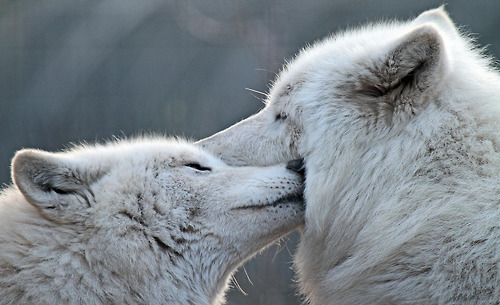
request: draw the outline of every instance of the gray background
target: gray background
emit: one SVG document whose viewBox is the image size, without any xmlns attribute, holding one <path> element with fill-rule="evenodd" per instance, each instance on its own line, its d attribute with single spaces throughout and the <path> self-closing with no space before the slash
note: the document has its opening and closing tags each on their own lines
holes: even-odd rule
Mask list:
<svg viewBox="0 0 500 305">
<path fill-rule="evenodd" d="M 263 106 L 258 95 L 244 88 L 249 88 L 265 92 L 281 65 L 302 47 L 330 33 L 373 20 L 412 17 L 427 9 L 442 5 L 437 1 L 364 1 L 350 0 L 322 1 L 276 0 L 272 1 L 214 0 L 209 1 L 165 0 L 26 0 L 10 1 L 2 0 L 0 6 L 0 183 L 10 184 L 9 165 L 14 152 L 22 147 L 33 147 L 48 150 L 60 150 L 70 143 L 102 141 L 112 138 L 152 132 L 198 139 L 220 130 L 257 111 Z M 228 295 L 228 304 L 298 304 L 301 298 L 296 295 L 290 261 L 299 234 L 294 232 L 281 247 L 273 246 L 246 265 L 247 276 L 241 268 L 235 277 L 247 295 L 234 288 Z M 474 34 L 481 46 L 489 45 L 488 50 L 491 55 L 500 55 L 500 1 L 480 1 L 460 0 L 448 2 L 447 8 L 455 22 Z"/>
</svg>

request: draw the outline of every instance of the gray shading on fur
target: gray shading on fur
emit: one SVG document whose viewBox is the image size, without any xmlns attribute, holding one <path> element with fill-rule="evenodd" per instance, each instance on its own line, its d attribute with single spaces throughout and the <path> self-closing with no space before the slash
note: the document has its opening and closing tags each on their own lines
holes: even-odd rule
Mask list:
<svg viewBox="0 0 500 305">
<path fill-rule="evenodd" d="M 303 50 L 285 66 L 271 87 L 265 108 L 258 113 L 198 143 L 230 164 L 249 165 L 268 165 L 296 158 L 304 158 L 306 167 L 306 223 L 294 261 L 301 289 L 307 303 L 318 305 L 331 304 L 498 304 L 500 299 L 500 77 L 491 60 L 482 54 L 465 34 L 459 32 L 442 7 L 422 13 L 414 21 L 375 23 L 330 36 Z"/>
<path fill-rule="evenodd" d="M 0 192 L 0 304 L 222 304 L 230 276 L 242 263 L 273 242 L 303 224 L 304 210 L 302 199 L 303 175 L 287 168 L 286 164 L 268 167 L 230 167 L 208 153 L 184 141 L 158 138 L 145 138 L 93 146 L 80 146 L 64 152 L 52 153 L 36 150 L 23 150 L 16 153 L 12 163 L 13 185 Z"/>
</svg>

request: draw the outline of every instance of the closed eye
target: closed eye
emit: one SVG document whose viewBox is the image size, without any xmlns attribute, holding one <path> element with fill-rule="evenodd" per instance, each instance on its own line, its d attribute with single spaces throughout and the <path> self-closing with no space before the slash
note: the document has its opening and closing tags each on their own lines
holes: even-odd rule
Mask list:
<svg viewBox="0 0 500 305">
<path fill-rule="evenodd" d="M 189 163 L 185 165 L 185 166 L 193 168 L 199 171 L 210 171 L 213 170 L 209 167 L 206 167 L 202 166 L 198 163 Z"/>
</svg>

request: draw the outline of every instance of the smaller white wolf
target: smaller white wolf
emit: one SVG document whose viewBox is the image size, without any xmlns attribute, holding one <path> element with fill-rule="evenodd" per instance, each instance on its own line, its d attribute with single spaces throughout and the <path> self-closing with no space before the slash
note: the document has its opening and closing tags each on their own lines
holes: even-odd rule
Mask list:
<svg viewBox="0 0 500 305">
<path fill-rule="evenodd" d="M 302 187 L 303 177 L 292 164 L 261 168 L 238 168 L 226 166 L 223 162 L 202 150 L 182 141 L 157 138 L 126 141 L 97 146 L 81 146 L 58 154 L 35 150 L 22 150 L 15 155 L 12 165 L 12 173 L 15 184 L 0 193 L 0 304 L 219 304 L 224 302 L 224 293 L 230 274 L 243 262 L 267 245 L 301 225 L 303 221 Z"/>
</svg>

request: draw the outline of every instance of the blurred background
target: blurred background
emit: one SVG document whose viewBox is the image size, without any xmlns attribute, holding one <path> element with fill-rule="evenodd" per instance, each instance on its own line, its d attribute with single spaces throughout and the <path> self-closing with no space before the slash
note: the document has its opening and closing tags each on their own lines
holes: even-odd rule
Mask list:
<svg viewBox="0 0 500 305">
<path fill-rule="evenodd" d="M 10 184 L 9 161 L 17 149 L 31 147 L 58 151 L 70 143 L 104 141 L 115 136 L 122 137 L 152 132 L 198 139 L 208 136 L 258 111 L 263 106 L 259 94 L 245 88 L 266 92 L 269 84 L 285 60 L 291 58 L 300 48 L 336 31 L 374 20 L 414 17 L 424 10 L 439 6 L 443 2 L 426 0 L 417 1 L 351 0 L 321 1 L 279 0 L 265 1 L 223 0 L 199 1 L 185 0 L 0 0 L 0 184 Z M 294 233 L 278 246 L 271 247 L 239 270 L 235 277 L 244 293 L 234 287 L 228 294 L 228 304 L 300 304 L 291 268 L 291 254 L 295 249 L 299 233 Z M 449 0 L 447 9 L 455 22 L 474 34 L 481 46 L 488 45 L 488 52 L 498 58 L 500 51 L 500 1 Z"/>
</svg>

